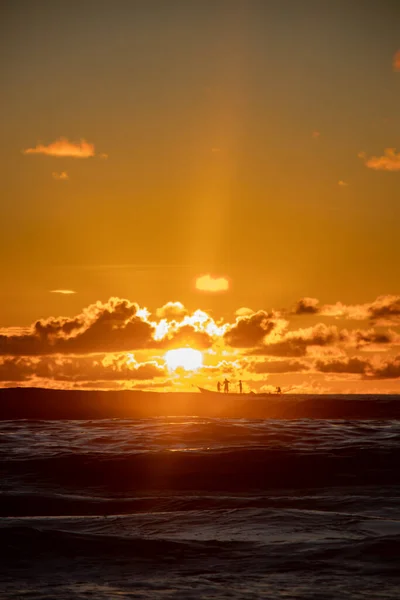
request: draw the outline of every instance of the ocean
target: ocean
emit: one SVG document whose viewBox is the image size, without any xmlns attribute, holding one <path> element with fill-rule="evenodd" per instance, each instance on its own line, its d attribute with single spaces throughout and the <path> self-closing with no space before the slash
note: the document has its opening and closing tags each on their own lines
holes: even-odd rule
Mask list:
<svg viewBox="0 0 400 600">
<path fill-rule="evenodd" d="M 136 419 L 46 420 L 10 419 L 0 421 L 0 530 L 3 558 L 0 564 L 0 597 L 9 600 L 18 598 L 41 599 L 184 599 L 213 598 L 248 599 L 369 599 L 400 598 L 400 420 L 390 418 L 368 419 L 281 419 L 209 418 L 196 416 L 160 417 Z M 400 402 L 394 396 L 386 402 Z"/>
</svg>

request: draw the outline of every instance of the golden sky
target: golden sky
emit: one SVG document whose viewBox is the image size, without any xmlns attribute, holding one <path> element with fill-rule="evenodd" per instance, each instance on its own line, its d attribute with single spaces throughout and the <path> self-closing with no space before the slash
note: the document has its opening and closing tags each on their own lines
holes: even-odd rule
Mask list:
<svg viewBox="0 0 400 600">
<path fill-rule="evenodd" d="M 400 165 L 400 7 L 397 0 L 320 2 L 316 0 L 177 1 L 73 0 L 9 0 L 0 5 L 0 29 L 2 113 L 0 200 L 0 384 L 185 389 L 202 383 L 214 387 L 218 378 L 228 375 L 233 384 L 242 378 L 248 389 L 271 389 L 278 384 L 291 391 L 395 391 L 400 389 L 400 285 L 399 281 Z M 172 369 L 165 352 L 181 347 L 203 352 L 197 370 Z"/>
</svg>

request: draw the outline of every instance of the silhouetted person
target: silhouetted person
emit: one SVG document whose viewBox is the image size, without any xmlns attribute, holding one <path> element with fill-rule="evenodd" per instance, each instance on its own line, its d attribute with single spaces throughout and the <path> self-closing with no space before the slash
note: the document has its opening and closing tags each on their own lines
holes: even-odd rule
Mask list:
<svg viewBox="0 0 400 600">
<path fill-rule="evenodd" d="M 229 386 L 230 382 L 225 378 L 224 383 L 223 381 L 224 389 L 224 393 L 229 393 Z"/>
<path fill-rule="evenodd" d="M 217 391 L 220 392 L 221 390 L 221 384 L 218 380 L 217 385 Z"/>
<path fill-rule="evenodd" d="M 276 392 L 277 394 L 281 394 L 281 387 L 277 386 L 276 388 Z"/>
<path fill-rule="evenodd" d="M 242 382 L 243 381 L 239 380 L 239 393 L 242 394 Z"/>
</svg>

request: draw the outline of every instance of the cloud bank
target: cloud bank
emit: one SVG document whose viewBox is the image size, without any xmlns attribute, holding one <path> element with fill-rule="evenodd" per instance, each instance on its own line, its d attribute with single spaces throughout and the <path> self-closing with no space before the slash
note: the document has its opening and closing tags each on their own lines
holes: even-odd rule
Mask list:
<svg viewBox="0 0 400 600">
<path fill-rule="evenodd" d="M 78 314 L 71 316 L 56 316 L 39 319 L 29 327 L 0 329 L 0 385 L 33 385 L 51 387 L 107 387 L 111 389 L 144 386 L 191 390 L 197 385 L 214 387 L 216 380 L 228 376 L 234 382 L 241 378 L 249 389 L 260 390 L 282 385 L 291 390 L 310 389 L 309 377 L 317 378 L 315 384 L 326 391 L 333 385 L 366 384 L 370 381 L 391 382 L 392 387 L 400 376 L 400 296 L 385 295 L 369 303 L 350 305 L 341 303 L 321 305 L 316 298 L 303 297 L 289 310 L 241 310 L 229 321 L 218 319 L 199 309 L 191 312 L 179 301 L 169 302 L 152 312 L 127 299 L 112 297 L 106 302 L 97 302 L 86 307 Z M 165 354 L 173 348 L 193 348 L 202 352 L 203 365 L 193 372 L 167 372 Z M 339 327 L 329 322 L 333 318 L 357 320 L 357 327 Z M 304 328 L 297 325 L 304 319 L 319 319 L 315 324 Z M 51 293 L 70 294 L 74 290 L 58 289 Z M 364 319 L 368 327 L 359 326 Z"/>
</svg>

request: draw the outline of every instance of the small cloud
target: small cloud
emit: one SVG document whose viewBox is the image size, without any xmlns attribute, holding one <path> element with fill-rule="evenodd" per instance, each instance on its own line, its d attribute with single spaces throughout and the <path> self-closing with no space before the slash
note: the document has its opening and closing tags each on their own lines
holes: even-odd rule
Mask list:
<svg viewBox="0 0 400 600">
<path fill-rule="evenodd" d="M 84 158 L 93 157 L 95 154 L 95 150 L 94 145 L 83 139 L 78 142 L 71 142 L 66 138 L 61 137 L 57 140 L 47 145 L 37 144 L 36 147 L 23 150 L 23 154 L 42 154 L 57 157 L 65 157 Z"/>
<path fill-rule="evenodd" d="M 395 54 L 393 58 L 393 70 L 396 72 L 400 72 L 400 50 L 398 50 Z"/>
<path fill-rule="evenodd" d="M 229 281 L 224 277 L 213 277 L 208 274 L 198 277 L 196 280 L 196 288 L 201 291 L 216 292 L 227 291 L 229 287 Z"/>
<path fill-rule="evenodd" d="M 164 319 L 177 320 L 183 319 L 184 316 L 187 315 L 187 310 L 181 302 L 177 301 L 169 301 L 163 307 L 157 308 L 156 313 L 156 317 Z"/>
<path fill-rule="evenodd" d="M 254 312 L 253 310 L 247 307 L 241 307 L 235 311 L 235 314 L 237 317 L 246 316 L 252 315 Z"/>
<path fill-rule="evenodd" d="M 57 289 L 55 290 L 51 290 L 50 293 L 55 293 L 65 295 L 69 295 L 77 293 L 73 290 L 63 289 Z"/>
<path fill-rule="evenodd" d="M 69 180 L 69 176 L 68 176 L 67 172 L 63 171 L 61 172 L 53 172 L 52 175 L 53 179 L 61 181 L 64 181 Z"/>
<path fill-rule="evenodd" d="M 312 138 L 315 139 L 319 139 L 321 135 L 322 134 L 318 131 L 313 131 L 312 134 Z"/>
<path fill-rule="evenodd" d="M 317 314 L 319 311 L 319 300 L 314 298 L 304 297 L 297 302 L 291 314 L 299 315 L 310 314 Z"/>
<path fill-rule="evenodd" d="M 108 159 L 108 154 L 104 153 L 102 153 L 98 155 L 100 159 L 104 160 Z"/>
<path fill-rule="evenodd" d="M 361 152 L 358 155 L 358 157 L 364 160 L 366 167 L 376 170 L 391 171 L 400 171 L 400 152 L 396 153 L 396 148 L 388 148 L 384 150 L 384 155 L 379 157 L 375 156 L 368 158 L 365 153 Z"/>
<path fill-rule="evenodd" d="M 347 187 L 349 184 L 346 182 L 342 180 L 339 180 L 338 183 L 339 186 L 342 187 Z"/>
<path fill-rule="evenodd" d="M 221 148 L 219 147 L 213 147 L 211 151 L 214 153 L 218 153 L 221 152 Z"/>
</svg>

